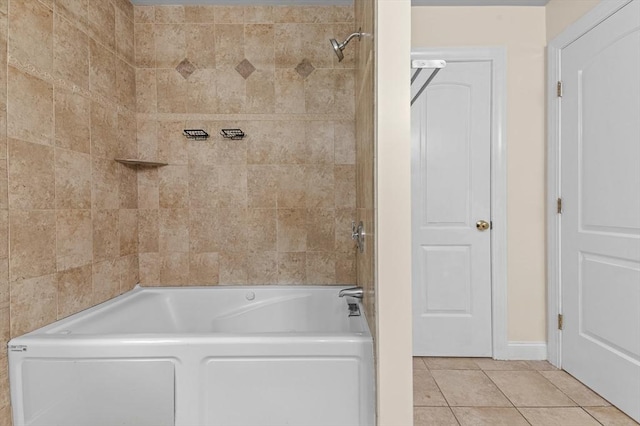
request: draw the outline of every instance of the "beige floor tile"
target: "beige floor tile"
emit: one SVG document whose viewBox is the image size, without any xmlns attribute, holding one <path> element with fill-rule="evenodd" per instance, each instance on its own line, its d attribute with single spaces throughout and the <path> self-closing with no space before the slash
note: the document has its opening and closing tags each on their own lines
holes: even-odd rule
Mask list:
<svg viewBox="0 0 640 426">
<path fill-rule="evenodd" d="M 518 409 L 532 426 L 600 426 L 597 421 L 581 408 L 577 407 L 566 407 L 562 408 L 523 408 Z"/>
<path fill-rule="evenodd" d="M 424 357 L 423 359 L 427 366 L 431 370 L 480 370 L 479 366 L 475 362 L 473 358 L 458 358 Z"/>
<path fill-rule="evenodd" d="M 639 424 L 616 408 L 611 406 L 609 407 L 585 407 L 584 409 L 605 426 L 638 426 Z"/>
<path fill-rule="evenodd" d="M 456 407 L 452 409 L 459 423 L 463 426 L 528 426 L 528 422 L 524 418 L 515 408 L 478 407 Z"/>
<path fill-rule="evenodd" d="M 488 358 L 479 358 L 475 359 L 475 363 L 483 370 L 488 371 L 513 371 L 528 370 L 532 370 L 532 367 L 525 361 L 506 361 L 496 360 Z"/>
<path fill-rule="evenodd" d="M 486 373 L 491 379 L 515 406 L 520 407 L 553 407 L 562 406 L 567 407 L 576 405 L 572 400 L 565 395 L 543 376 L 539 372 L 533 371 L 487 371 Z"/>
<path fill-rule="evenodd" d="M 426 370 L 420 370 L 414 371 L 413 380 L 414 385 L 413 389 L 414 397 L 414 406 L 448 406 L 447 402 L 443 396 L 429 371 L 425 369 Z"/>
<path fill-rule="evenodd" d="M 421 370 L 426 370 L 427 368 L 425 363 L 421 357 L 413 357 L 413 369 L 414 371 Z"/>
<path fill-rule="evenodd" d="M 450 408 L 446 407 L 414 407 L 414 426 L 458 426 L 459 424 L 456 420 Z"/>
<path fill-rule="evenodd" d="M 558 370 L 558 368 L 557 368 L 547 361 L 526 361 L 531 367 L 533 369 L 539 371 L 549 371 Z"/>
<path fill-rule="evenodd" d="M 609 406 L 610 404 L 586 386 L 564 371 L 557 370 L 559 371 L 541 371 L 540 373 L 580 406 Z"/>
<path fill-rule="evenodd" d="M 432 374 L 437 384 L 450 406 L 459 406 L 476 407 L 480 406 L 491 407 L 510 407 L 512 405 L 486 375 L 481 371 L 459 370 L 433 370 Z"/>
</svg>

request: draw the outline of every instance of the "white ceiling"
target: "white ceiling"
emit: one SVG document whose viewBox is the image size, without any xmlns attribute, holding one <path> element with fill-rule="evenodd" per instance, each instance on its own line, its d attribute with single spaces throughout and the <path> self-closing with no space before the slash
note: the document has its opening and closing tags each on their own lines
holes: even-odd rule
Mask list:
<svg viewBox="0 0 640 426">
<path fill-rule="evenodd" d="M 264 5 L 347 5 L 352 4 L 352 0 L 131 0 L 134 5 L 168 5 L 191 4 L 230 5 L 251 5 L 255 4 Z M 544 6 L 550 0 L 412 0 L 412 6 Z"/>
</svg>

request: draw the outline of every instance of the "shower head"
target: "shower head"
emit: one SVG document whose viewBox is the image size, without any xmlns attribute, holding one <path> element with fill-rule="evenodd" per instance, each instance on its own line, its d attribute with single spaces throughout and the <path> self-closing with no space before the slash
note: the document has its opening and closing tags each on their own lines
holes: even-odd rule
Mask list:
<svg viewBox="0 0 640 426">
<path fill-rule="evenodd" d="M 343 60 L 344 56 L 342 51 L 344 47 L 344 45 L 339 44 L 336 39 L 330 39 L 330 42 L 335 52 L 338 57 L 340 63 Z"/>
<path fill-rule="evenodd" d="M 350 34 L 344 42 L 340 43 L 335 39 L 330 39 L 330 43 L 335 52 L 338 57 L 339 63 L 344 59 L 344 55 L 342 51 L 343 51 L 346 46 L 351 40 L 352 38 L 357 37 L 360 41 L 362 33 L 360 29 L 358 32 Z"/>
</svg>

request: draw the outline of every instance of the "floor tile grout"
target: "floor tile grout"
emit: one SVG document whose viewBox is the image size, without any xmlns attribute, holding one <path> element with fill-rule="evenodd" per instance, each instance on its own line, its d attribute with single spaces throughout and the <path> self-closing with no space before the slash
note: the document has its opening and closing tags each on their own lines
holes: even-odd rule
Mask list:
<svg viewBox="0 0 640 426">
<path fill-rule="evenodd" d="M 533 425 L 521 410 L 526 409 L 573 409 L 577 408 L 583 413 L 600 425 L 605 424 L 588 411 L 587 408 L 617 408 L 612 405 L 604 406 L 598 405 L 594 406 L 588 405 L 583 406 L 578 401 L 541 373 L 541 371 L 565 371 L 558 369 L 539 369 L 528 363 L 529 369 L 517 368 L 509 369 L 508 365 L 504 368 L 493 369 L 487 368 L 482 368 L 483 365 L 471 360 L 478 368 L 471 368 L 467 367 L 461 368 L 453 368 L 455 364 L 447 365 L 445 362 L 445 368 L 431 368 L 425 359 L 427 357 L 418 357 L 423 366 L 420 370 L 426 369 L 434 383 L 437 390 L 442 397 L 449 411 L 458 425 L 462 425 L 464 420 L 459 417 L 454 409 L 460 409 L 464 408 L 475 409 L 515 409 L 518 414 L 529 425 Z M 452 406 L 449 400 L 436 380 L 432 373 L 434 371 L 481 371 L 491 384 L 497 388 L 500 394 L 512 405 L 508 407 L 495 405 L 483 405 L 481 406 L 469 405 Z M 550 384 L 575 405 L 516 406 L 515 404 L 495 381 L 486 373 L 490 371 L 517 372 L 525 372 L 535 371 L 539 377 L 542 377 L 546 383 Z M 418 405 L 414 405 L 414 408 L 444 408 L 444 406 Z M 587 386 L 582 384 L 587 388 L 599 396 L 601 396 L 592 390 Z M 435 357 L 442 359 L 448 359 L 445 357 Z M 610 403 L 601 397 L 606 403 Z M 570 375 L 574 379 L 576 378 Z"/>
<path fill-rule="evenodd" d="M 520 410 L 518 407 L 515 407 L 515 408 L 517 411 L 522 417 L 529 425 L 533 425 L 532 424 Z"/>
<path fill-rule="evenodd" d="M 461 422 L 459 418 L 458 420 L 458 417 L 455 412 L 452 408 L 453 407 L 449 407 L 450 410 L 454 418 L 458 424 L 460 426 L 461 426 Z"/>
<path fill-rule="evenodd" d="M 431 370 L 428 369 L 428 365 L 427 364 L 427 368 L 431 377 L 443 398 L 447 404 L 448 407 L 451 407 L 450 403 L 446 396 L 442 390 L 440 386 L 437 382 L 435 378 L 431 373 Z M 425 364 L 426 366 L 426 362 L 423 361 Z M 453 410 L 451 410 L 452 412 L 453 414 Z M 455 413 L 454 416 L 455 418 Z"/>
<path fill-rule="evenodd" d="M 585 407 L 580 406 L 580 407 L 586 414 L 592 418 L 598 423 L 601 425 L 605 425 L 596 418 L 587 410 L 586 411 Z"/>
<path fill-rule="evenodd" d="M 570 400 L 573 401 L 576 406 L 580 407 L 582 406 L 569 395 L 561 389 L 550 380 L 539 372 L 538 370 L 537 373 L 553 386 L 557 389 Z"/>
<path fill-rule="evenodd" d="M 481 370 L 484 374 L 489 380 L 499 391 L 511 404 L 514 407 L 516 407 L 515 403 L 507 396 L 503 390 L 499 387 L 497 383 L 495 383 L 487 373 L 483 370 Z"/>
</svg>

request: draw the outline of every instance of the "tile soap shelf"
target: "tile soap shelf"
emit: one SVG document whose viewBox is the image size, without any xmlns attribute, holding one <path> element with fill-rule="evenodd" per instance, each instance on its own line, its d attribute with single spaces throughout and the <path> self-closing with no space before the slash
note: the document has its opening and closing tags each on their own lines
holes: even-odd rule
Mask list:
<svg viewBox="0 0 640 426">
<path fill-rule="evenodd" d="M 138 159 L 128 159 L 116 158 L 115 161 L 125 165 L 145 167 L 159 167 L 168 165 L 168 163 L 150 161 Z"/>
</svg>

